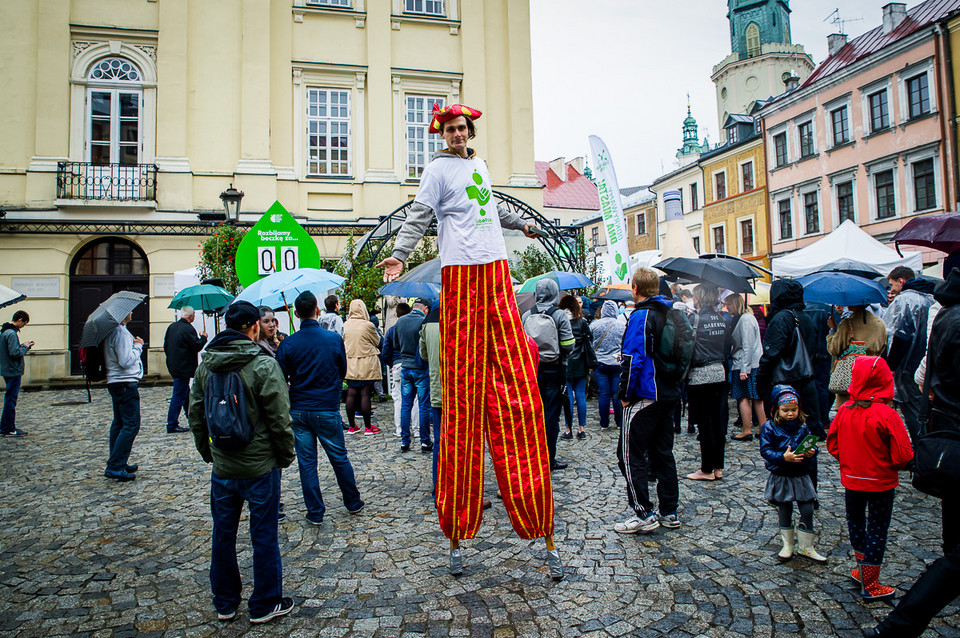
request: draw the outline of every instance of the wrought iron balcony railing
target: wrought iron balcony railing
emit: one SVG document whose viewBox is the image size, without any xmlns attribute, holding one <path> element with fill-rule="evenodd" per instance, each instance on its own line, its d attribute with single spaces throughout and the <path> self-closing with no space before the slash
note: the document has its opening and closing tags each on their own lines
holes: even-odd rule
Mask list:
<svg viewBox="0 0 960 638">
<path fill-rule="evenodd" d="M 68 199 L 126 201 L 156 201 L 156 187 L 157 167 L 153 164 L 96 164 L 85 162 L 58 162 L 57 183 L 57 199 Z"/>
</svg>

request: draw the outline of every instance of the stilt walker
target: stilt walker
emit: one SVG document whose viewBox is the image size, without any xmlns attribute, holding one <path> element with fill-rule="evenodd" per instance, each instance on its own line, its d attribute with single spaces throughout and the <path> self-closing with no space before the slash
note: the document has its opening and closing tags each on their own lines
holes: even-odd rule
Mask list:
<svg viewBox="0 0 960 638">
<path fill-rule="evenodd" d="M 429 133 L 441 135 L 448 148 L 435 154 L 421 176 L 420 187 L 396 240 L 392 256 L 380 263 L 386 282 L 399 277 L 404 263 L 436 214 L 442 277 L 440 319 L 441 324 L 443 401 L 436 503 L 442 530 L 450 542 L 450 572 L 462 574 L 462 555 L 458 541 L 475 537 L 481 522 L 484 467 L 484 441 L 488 441 L 496 476 L 512 526 L 522 539 L 545 538 L 550 575 L 557 581 L 563 578 L 562 563 L 552 538 L 554 510 L 543 410 L 536 378 L 537 353 L 522 327 L 511 282 L 502 228 L 521 230 L 533 239 L 532 225 L 494 202 L 488 167 L 466 144 L 476 133 L 474 122 L 482 113 L 460 104 L 434 109 Z"/>
</svg>

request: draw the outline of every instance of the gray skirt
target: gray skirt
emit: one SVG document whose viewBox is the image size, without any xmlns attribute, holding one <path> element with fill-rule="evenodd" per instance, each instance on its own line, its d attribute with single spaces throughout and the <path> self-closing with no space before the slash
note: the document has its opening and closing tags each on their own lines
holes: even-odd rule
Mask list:
<svg viewBox="0 0 960 638">
<path fill-rule="evenodd" d="M 765 499 L 769 502 L 776 504 L 790 502 L 808 502 L 817 500 L 817 494 L 812 480 L 809 475 L 795 476 L 783 476 L 770 473 L 768 479 L 765 491 Z"/>
</svg>

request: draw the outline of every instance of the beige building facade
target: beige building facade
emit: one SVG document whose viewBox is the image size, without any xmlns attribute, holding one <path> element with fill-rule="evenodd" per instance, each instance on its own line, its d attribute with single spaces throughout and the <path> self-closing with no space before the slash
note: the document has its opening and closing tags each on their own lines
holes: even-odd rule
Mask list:
<svg viewBox="0 0 960 638">
<path fill-rule="evenodd" d="M 196 266 L 199 243 L 211 233 L 222 210 L 219 194 L 231 184 L 243 192 L 240 225 L 254 223 L 274 201 L 280 201 L 314 236 L 322 258 L 340 258 L 349 235 L 360 235 L 415 195 L 420 173 L 441 139 L 427 134 L 432 104 L 466 103 L 484 111 L 473 146 L 488 162 L 495 187 L 542 211 L 541 186 L 534 171 L 529 9 L 526 1 L 394 0 L 48 0 L 0 3 L 0 78 L 5 94 L 0 121 L 0 284 L 22 288 L 30 298 L 18 306 L 32 315 L 24 336 L 38 343 L 27 359 L 26 384 L 41 384 L 77 375 L 78 332 L 91 308 L 117 289 L 139 290 L 151 296 L 131 326 L 147 343 L 147 375 L 166 375 L 161 348 L 165 327 L 175 316 L 166 308 L 174 292 L 173 273 Z"/>
</svg>

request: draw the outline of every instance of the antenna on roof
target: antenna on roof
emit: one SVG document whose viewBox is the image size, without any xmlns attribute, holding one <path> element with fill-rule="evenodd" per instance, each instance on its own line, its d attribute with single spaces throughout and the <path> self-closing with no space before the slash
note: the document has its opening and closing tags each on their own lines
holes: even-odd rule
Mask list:
<svg viewBox="0 0 960 638">
<path fill-rule="evenodd" d="M 837 33 L 841 34 L 845 34 L 844 25 L 849 22 L 862 21 L 862 18 L 854 18 L 842 19 L 839 12 L 839 8 L 835 8 L 822 22 L 830 22 L 834 24 Z"/>
</svg>

